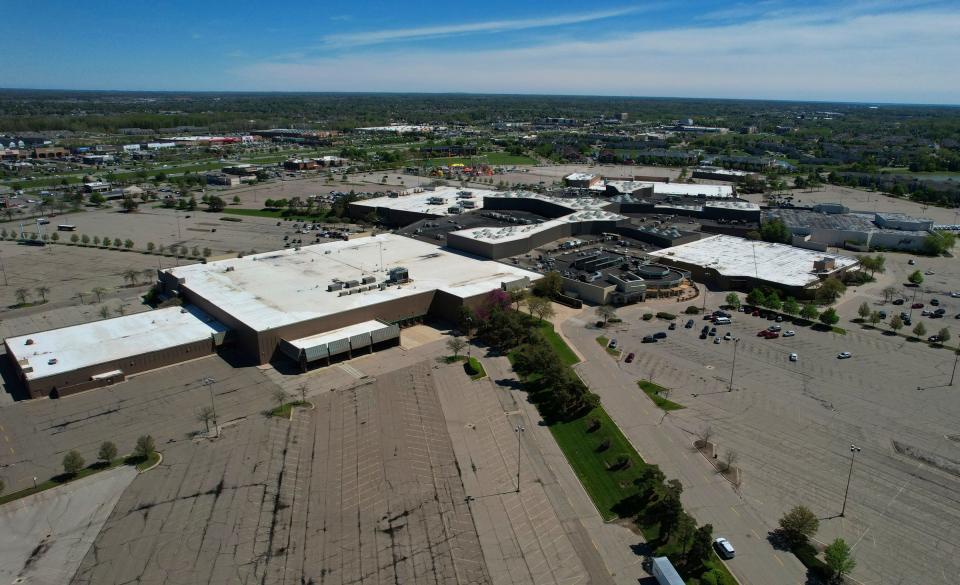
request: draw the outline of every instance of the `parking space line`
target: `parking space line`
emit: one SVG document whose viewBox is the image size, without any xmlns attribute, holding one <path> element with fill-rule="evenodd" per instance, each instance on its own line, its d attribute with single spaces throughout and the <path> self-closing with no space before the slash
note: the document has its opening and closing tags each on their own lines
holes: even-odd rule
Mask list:
<svg viewBox="0 0 960 585">
<path fill-rule="evenodd" d="M 734 506 L 730 506 L 731 509 L 739 518 L 741 515 L 738 511 Z"/>
<path fill-rule="evenodd" d="M 777 562 L 781 564 L 782 567 L 785 567 L 785 565 L 781 559 L 777 555 L 773 555 L 773 556 L 777 561 Z"/>
</svg>

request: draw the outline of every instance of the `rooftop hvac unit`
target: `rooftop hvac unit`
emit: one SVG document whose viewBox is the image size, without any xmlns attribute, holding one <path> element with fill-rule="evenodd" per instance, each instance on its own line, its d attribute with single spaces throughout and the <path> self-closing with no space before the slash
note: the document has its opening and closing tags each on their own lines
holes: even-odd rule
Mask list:
<svg viewBox="0 0 960 585">
<path fill-rule="evenodd" d="M 348 288 L 354 288 L 360 285 L 359 281 L 355 280 L 349 280 L 344 283 L 344 285 Z"/>
<path fill-rule="evenodd" d="M 374 276 L 365 276 L 361 279 L 363 284 L 368 284 L 372 283 L 376 280 Z"/>
<path fill-rule="evenodd" d="M 327 290 L 329 292 L 338 291 L 342 290 L 343 286 L 343 283 L 339 282 L 334 282 L 330 284 L 329 283 Z"/>
<path fill-rule="evenodd" d="M 397 267 L 390 269 L 388 273 L 390 282 L 396 283 L 403 282 L 409 280 L 409 274 L 407 269 L 402 267 Z"/>
</svg>

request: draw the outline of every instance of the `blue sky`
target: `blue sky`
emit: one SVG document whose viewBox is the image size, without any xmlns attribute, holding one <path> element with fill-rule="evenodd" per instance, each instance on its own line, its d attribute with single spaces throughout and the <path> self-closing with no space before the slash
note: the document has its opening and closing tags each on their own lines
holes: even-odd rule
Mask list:
<svg viewBox="0 0 960 585">
<path fill-rule="evenodd" d="M 793 99 L 960 104 L 960 3 L 956 0 L 865 0 L 761 1 L 655 0 L 636 2 L 512 1 L 458 2 L 342 0 L 265 2 L 162 1 L 20 2 L 1 0 L 0 37 L 5 40 L 0 65 L 0 87 L 155 90 L 352 91 L 528 93 Z"/>
</svg>

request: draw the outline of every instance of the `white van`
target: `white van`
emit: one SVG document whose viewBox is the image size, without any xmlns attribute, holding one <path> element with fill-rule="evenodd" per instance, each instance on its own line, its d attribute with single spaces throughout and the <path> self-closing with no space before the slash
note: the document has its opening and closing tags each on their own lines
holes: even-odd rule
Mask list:
<svg viewBox="0 0 960 585">
<path fill-rule="evenodd" d="M 716 325 L 730 325 L 732 320 L 728 317 L 717 317 L 714 321 L 715 326 Z"/>
</svg>

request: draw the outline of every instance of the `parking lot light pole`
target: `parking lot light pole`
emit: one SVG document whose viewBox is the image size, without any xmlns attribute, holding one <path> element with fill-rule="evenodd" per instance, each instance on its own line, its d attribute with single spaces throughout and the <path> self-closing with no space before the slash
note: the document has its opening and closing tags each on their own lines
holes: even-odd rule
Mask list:
<svg viewBox="0 0 960 585">
<path fill-rule="evenodd" d="M 213 386 L 216 381 L 215 379 L 208 377 L 202 379 L 202 384 L 207 387 L 208 387 L 210 395 L 211 405 L 213 417 L 214 427 L 217 428 L 217 417 L 215 407 L 214 397 Z"/>
<path fill-rule="evenodd" d="M 960 351 L 955 351 L 955 363 L 953 368 L 949 385 L 953 387 L 955 378 L 957 367 L 960 362 Z"/>
<path fill-rule="evenodd" d="M 862 449 L 852 444 L 851 443 L 850 448 L 851 454 L 850 465 L 845 491 L 843 503 L 841 512 L 839 517 L 844 517 L 847 500 L 852 473 L 854 463 L 856 454 Z"/>
<path fill-rule="evenodd" d="M 518 453 L 517 468 L 517 485 L 516 492 L 519 493 L 520 491 L 520 466 L 521 444 L 521 436 L 525 431 L 525 427 L 519 425 L 515 427 L 515 431 L 517 435 L 518 442 L 517 443 L 518 448 L 517 453 Z"/>
<path fill-rule="evenodd" d="M 728 393 L 733 391 L 733 383 L 735 370 L 737 349 L 740 338 L 734 338 L 734 347 L 730 378 L 728 389 Z"/>
</svg>

